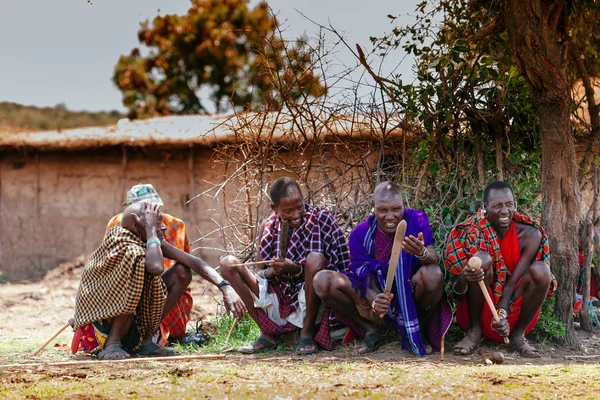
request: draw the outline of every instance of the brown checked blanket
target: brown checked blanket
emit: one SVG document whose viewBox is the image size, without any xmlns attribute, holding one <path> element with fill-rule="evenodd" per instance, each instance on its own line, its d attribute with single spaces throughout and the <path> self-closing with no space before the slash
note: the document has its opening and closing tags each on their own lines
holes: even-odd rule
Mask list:
<svg viewBox="0 0 600 400">
<path fill-rule="evenodd" d="M 84 268 L 80 285 L 76 297 L 75 313 L 71 323 L 75 330 L 86 324 L 107 319 L 124 314 L 134 314 L 134 323 L 141 337 L 136 349 L 140 346 L 142 340 L 155 334 L 160 324 L 167 296 L 167 289 L 161 277 L 148 274 L 145 269 L 145 243 L 131 232 L 119 226 L 115 226 L 109 230 L 100 247 L 92 253 Z"/>
</svg>

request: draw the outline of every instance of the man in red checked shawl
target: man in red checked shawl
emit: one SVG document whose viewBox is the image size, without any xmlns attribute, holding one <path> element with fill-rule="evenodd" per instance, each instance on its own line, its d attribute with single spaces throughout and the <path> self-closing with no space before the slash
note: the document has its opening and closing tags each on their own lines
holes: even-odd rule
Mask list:
<svg viewBox="0 0 600 400">
<path fill-rule="evenodd" d="M 333 217 L 328 211 L 305 204 L 298 183 L 291 178 L 283 177 L 274 181 L 270 191 L 272 214 L 264 223 L 256 260 L 273 261 L 259 265 L 255 273 L 243 266 L 234 266 L 240 262 L 233 256 L 224 257 L 221 261 L 221 273 L 232 285 L 244 302 L 251 316 L 261 329 L 262 335 L 253 343 L 239 351 L 250 353 L 276 347 L 276 336 L 300 329 L 300 341 L 296 350 L 298 354 L 311 354 L 318 351 L 318 345 L 325 349 L 329 349 L 331 344 L 329 333 L 328 310 L 318 319 L 318 314 L 321 302 L 313 287 L 313 279 L 316 273 L 324 269 L 343 271 L 347 269 L 349 258 L 349 253 L 344 235 Z M 286 257 L 280 255 L 280 228 L 283 221 L 288 221 L 290 229 Z M 321 323 L 318 333 L 315 325 L 319 319 Z"/>
<path fill-rule="evenodd" d="M 456 316 L 459 327 L 467 332 L 464 338 L 454 346 L 453 353 L 461 355 L 471 354 L 484 339 L 502 342 L 504 337 L 509 337 L 511 346 L 524 357 L 541 357 L 540 352 L 527 342 L 524 335 L 530 332 L 537 322 L 544 299 L 552 294 L 556 287 L 556 281 L 549 268 L 549 247 L 545 231 L 539 224 L 517 210 L 512 190 L 507 183 L 496 181 L 485 187 L 482 207 L 475 215 L 455 227 L 451 234 L 444 256 L 446 268 L 454 275 L 453 290 L 460 300 L 457 305 Z M 484 281 L 501 317 L 500 323 L 495 322 L 478 285 L 479 280 Z M 472 270 L 468 265 L 468 259 L 477 255 L 482 261 L 481 270 Z"/>
</svg>

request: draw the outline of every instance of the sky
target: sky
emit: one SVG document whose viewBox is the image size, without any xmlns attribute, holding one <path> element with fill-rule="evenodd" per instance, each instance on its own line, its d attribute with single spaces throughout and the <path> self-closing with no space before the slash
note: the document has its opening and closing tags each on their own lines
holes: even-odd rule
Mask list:
<svg viewBox="0 0 600 400">
<path fill-rule="evenodd" d="M 129 53 L 134 47 L 138 47 L 137 34 L 140 22 L 151 19 L 158 14 L 185 14 L 190 4 L 189 0 L 93 0 L 91 5 L 85 0 L 0 0 L 0 12 L 3 16 L 0 31 L 0 100 L 38 106 L 54 106 L 62 102 L 71 110 L 125 110 L 121 102 L 121 93 L 111 81 L 114 67 L 120 55 Z M 303 34 L 309 37 L 316 37 L 319 28 L 305 17 L 324 25 L 332 25 L 343 34 L 349 44 L 359 43 L 365 50 L 372 49 L 368 37 L 381 35 L 393 29 L 387 14 L 401 15 L 400 23 L 409 23 L 417 0 L 372 0 L 368 1 L 360 0 L 272 0 L 267 2 L 277 15 L 287 37 L 291 38 Z M 350 50 L 339 47 L 335 57 L 339 66 L 356 64 Z M 399 50 L 387 59 L 384 70 L 392 71 L 405 55 Z M 410 63 L 404 61 L 396 71 L 407 77 L 411 76 Z M 251 0 L 251 6 L 256 5 L 258 0 Z"/>
</svg>

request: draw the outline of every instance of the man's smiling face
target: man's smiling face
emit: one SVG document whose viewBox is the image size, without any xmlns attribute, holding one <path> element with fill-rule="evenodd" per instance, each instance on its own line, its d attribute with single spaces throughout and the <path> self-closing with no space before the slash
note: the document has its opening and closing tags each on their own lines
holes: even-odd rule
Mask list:
<svg viewBox="0 0 600 400">
<path fill-rule="evenodd" d="M 299 191 L 295 190 L 288 196 L 281 198 L 278 205 L 272 205 L 273 209 L 282 220 L 288 221 L 291 228 L 298 228 L 302 223 L 305 212 L 305 208 L 302 195 Z"/>
<path fill-rule="evenodd" d="M 488 199 L 485 205 L 486 213 L 488 221 L 490 222 L 495 229 L 504 229 L 509 228 L 515 212 L 516 207 L 513 195 L 510 189 L 506 188 L 507 189 L 492 189 L 489 193 Z"/>
<path fill-rule="evenodd" d="M 403 218 L 404 210 L 402 197 L 399 194 L 388 192 L 381 195 L 375 195 L 374 200 L 375 216 L 381 230 L 389 236 L 394 236 L 397 227 L 399 223 Z"/>
</svg>

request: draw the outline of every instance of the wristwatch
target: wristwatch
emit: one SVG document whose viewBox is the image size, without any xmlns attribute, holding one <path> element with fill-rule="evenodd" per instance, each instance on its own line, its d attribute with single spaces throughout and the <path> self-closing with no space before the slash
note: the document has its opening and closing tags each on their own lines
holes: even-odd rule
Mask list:
<svg viewBox="0 0 600 400">
<path fill-rule="evenodd" d="M 223 279 L 217 286 L 220 290 L 223 286 L 230 285 L 232 284 L 227 280 Z"/>
</svg>

